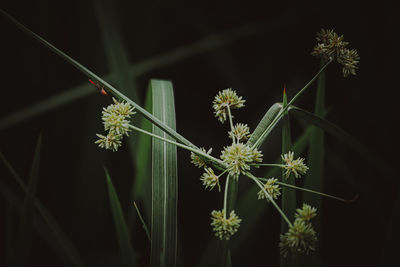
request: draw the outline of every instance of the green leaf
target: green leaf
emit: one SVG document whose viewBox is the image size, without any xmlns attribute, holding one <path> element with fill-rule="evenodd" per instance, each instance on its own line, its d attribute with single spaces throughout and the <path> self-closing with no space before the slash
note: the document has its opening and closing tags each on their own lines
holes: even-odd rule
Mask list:
<svg viewBox="0 0 400 267">
<path fill-rule="evenodd" d="M 271 125 L 271 124 L 277 116 L 282 108 L 282 105 L 279 103 L 275 103 L 275 104 L 271 106 L 259 123 L 253 133 L 252 133 L 250 138 L 247 143 L 250 147 L 257 143 L 257 148 L 261 146 L 265 139 L 272 130 Z"/>
<path fill-rule="evenodd" d="M 72 266 L 84 267 L 85 266 L 78 252 L 70 240 L 60 227 L 55 219 L 40 201 L 36 199 L 35 204 L 36 208 L 35 215 L 35 227 L 41 235 L 50 245 L 49 247 L 54 250 L 57 254 Z M 0 151 L 0 158 L 12 175 L 15 180 L 23 190 L 25 193 L 29 190 L 19 175 Z M 6 197 L 8 201 L 22 212 L 22 205 L 17 196 L 11 192 L 11 189 L 6 190 L 5 185 L 1 185 L 2 190 L 1 192 L 4 197 Z"/>
<path fill-rule="evenodd" d="M 148 112 L 135 102 L 130 99 L 97 75 L 66 54 L 38 35 L 27 28 L 5 12 L 0 9 L 0 13 L 1 13 L 23 31 L 38 41 L 58 55 L 76 68 L 89 78 L 100 83 L 106 90 L 111 92 L 114 96 L 121 100 L 123 100 L 135 107 L 136 111 L 142 115 L 178 141 L 188 146 L 195 147 L 193 144 L 186 139 L 150 113 Z"/>
<path fill-rule="evenodd" d="M 312 132 L 311 132 L 307 162 L 309 169 L 304 179 L 304 188 L 313 188 L 314 191 L 324 192 L 324 161 L 325 155 L 324 132 L 321 128 L 312 127 Z M 308 194 L 303 191 L 302 198 L 303 202 L 315 207 L 319 210 L 319 215 L 314 219 L 313 224 L 315 231 L 316 231 L 318 240 L 321 240 L 320 236 L 321 230 L 322 202 L 322 197 L 314 194 Z M 323 118 L 325 114 L 325 71 L 319 76 L 318 80 L 315 104 L 315 115 Z M 318 243 L 313 254 L 301 257 L 302 265 L 309 266 L 320 266 L 321 263 L 320 258 L 320 244 Z M 321 66 L 324 64 L 321 61 Z"/>
<path fill-rule="evenodd" d="M 151 245 L 151 257 L 150 266 L 154 267 L 159 266 L 176 266 L 177 248 L 177 184 L 177 150 L 176 146 L 153 138 L 152 145 L 152 208 L 151 235 L 152 240 Z M 175 114 L 175 107 L 172 83 L 168 81 L 156 80 L 151 80 L 149 85 L 152 90 L 153 102 L 153 114 L 172 129 L 176 129 Z M 170 138 L 164 131 L 153 125 L 153 134 L 166 138 Z"/>
<path fill-rule="evenodd" d="M 108 192 L 110 203 L 110 205 L 115 225 L 121 256 L 122 265 L 125 267 L 130 267 L 137 266 L 135 257 L 133 249 L 130 238 L 130 234 L 129 232 L 124 218 L 122 209 L 119 201 L 118 196 L 113 185 L 109 173 L 105 167 L 106 181 L 107 179 Z"/>
<path fill-rule="evenodd" d="M 284 187 L 282 189 L 282 199 L 281 197 L 282 205 L 282 210 L 291 222 L 293 221 L 296 208 L 296 191 L 290 188 Z M 291 149 L 291 139 L 290 122 L 288 112 L 286 111 L 282 119 L 282 154 L 288 153 Z M 296 261 L 294 255 L 289 255 L 286 257 L 280 256 L 280 267 L 287 266 L 287 267 L 296 265 Z M 285 180 L 285 171 L 286 170 L 282 169 L 282 179 L 289 184 L 294 185 L 295 181 L 293 175 L 289 175 Z M 288 230 L 288 226 L 286 221 L 282 217 L 281 222 L 281 234 L 285 234 Z M 286 89 L 284 89 L 283 96 L 283 104 L 282 108 L 285 108 L 287 105 L 287 100 Z M 284 162 L 280 161 L 284 164 Z"/>
<path fill-rule="evenodd" d="M 40 155 L 42 139 L 42 135 L 40 134 L 37 142 L 33 159 L 32 166 L 25 198 L 23 204 L 17 236 L 14 250 L 13 251 L 13 259 L 11 265 L 21 267 L 29 265 L 32 245 L 32 235 L 34 215 L 34 210 L 35 206 L 38 177 L 40 161 Z"/>
</svg>

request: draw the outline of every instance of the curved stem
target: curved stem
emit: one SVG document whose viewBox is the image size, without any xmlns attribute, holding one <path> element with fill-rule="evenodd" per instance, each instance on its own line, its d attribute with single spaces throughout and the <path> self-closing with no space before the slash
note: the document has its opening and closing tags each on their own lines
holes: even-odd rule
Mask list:
<svg viewBox="0 0 400 267">
<path fill-rule="evenodd" d="M 233 143 L 236 143 L 236 139 L 234 133 L 234 128 L 233 123 L 232 116 L 229 104 L 227 106 L 229 120 L 232 134 Z"/>
<path fill-rule="evenodd" d="M 224 208 L 223 206 L 224 212 L 224 217 L 226 220 L 227 212 L 227 198 L 228 194 L 229 182 L 230 176 L 228 175 L 226 180 L 224 192 Z"/>
<path fill-rule="evenodd" d="M 285 214 L 281 209 L 276 203 L 269 193 L 265 190 L 264 186 L 259 182 L 258 178 L 252 175 L 251 173 L 247 172 L 246 171 L 246 176 L 253 180 L 261 189 L 264 193 L 265 195 L 268 199 L 274 206 L 280 214 L 290 227 L 292 226 L 292 224 Z"/>
</svg>

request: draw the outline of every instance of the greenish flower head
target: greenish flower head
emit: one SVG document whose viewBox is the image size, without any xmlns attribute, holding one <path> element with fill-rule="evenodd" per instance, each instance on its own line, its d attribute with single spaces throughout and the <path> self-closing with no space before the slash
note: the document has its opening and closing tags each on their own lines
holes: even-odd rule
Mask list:
<svg viewBox="0 0 400 267">
<path fill-rule="evenodd" d="M 100 139 L 94 142 L 99 145 L 99 147 L 114 151 L 114 152 L 118 150 L 118 149 L 122 144 L 122 135 L 116 134 L 112 133 L 114 132 L 109 132 L 107 136 L 96 134 Z"/>
<path fill-rule="evenodd" d="M 219 178 L 214 172 L 212 168 L 205 168 L 205 171 L 200 179 L 203 181 L 203 184 L 207 190 L 209 187 L 211 191 L 217 184 L 219 189 L 220 186 L 219 185 Z"/>
<path fill-rule="evenodd" d="M 295 218 L 298 219 L 305 221 L 309 221 L 317 215 L 316 210 L 317 212 L 317 209 L 307 204 L 303 203 L 303 205 L 301 209 L 296 209 L 296 211 Z"/>
<path fill-rule="evenodd" d="M 251 149 L 249 146 L 242 143 L 233 143 L 231 146 L 225 147 L 222 152 L 221 157 L 222 161 L 226 164 L 227 168 L 229 171 L 229 175 L 237 179 L 240 174 L 245 172 L 250 169 L 250 164 L 254 162 L 262 162 L 262 156 L 261 152 L 256 149 Z"/>
<path fill-rule="evenodd" d="M 306 174 L 308 168 L 304 163 L 304 159 L 299 157 L 299 158 L 295 160 L 293 159 L 294 155 L 294 153 L 292 151 L 280 156 L 286 165 L 282 168 L 286 169 L 285 174 L 286 178 L 288 178 L 290 174 L 294 174 L 296 178 L 298 178 L 302 175 Z"/>
<path fill-rule="evenodd" d="M 199 156 L 196 154 L 192 152 L 191 151 L 191 156 L 190 154 L 191 159 L 191 163 L 192 163 L 196 166 L 200 168 L 206 168 L 207 166 L 206 162 Z M 203 147 L 199 149 L 205 153 L 210 154 L 211 154 L 212 150 L 212 148 L 210 148 L 206 153 L 205 147 L 204 149 Z"/>
<path fill-rule="evenodd" d="M 235 91 L 230 88 L 229 88 L 219 92 L 215 97 L 213 103 L 214 113 L 215 115 L 221 123 L 224 123 L 227 118 L 228 114 L 228 110 L 227 107 L 229 106 L 230 109 L 237 109 L 243 107 L 244 105 L 245 100 L 242 99 L 242 97 L 238 97 Z"/>
<path fill-rule="evenodd" d="M 251 134 L 250 135 L 250 130 L 247 124 L 237 123 L 234 127 L 232 131 L 229 131 L 229 138 L 233 139 L 235 138 L 239 141 L 246 140 L 250 138 Z"/>
<path fill-rule="evenodd" d="M 264 188 L 267 193 L 274 199 L 277 199 L 280 194 L 281 196 L 280 189 L 280 188 L 278 184 L 276 184 L 277 179 L 273 178 L 271 178 L 267 180 L 268 181 L 264 184 Z M 258 193 L 258 200 L 266 198 L 268 202 L 269 200 L 270 199 L 266 197 L 264 191 L 262 190 L 261 189 Z"/>
<path fill-rule="evenodd" d="M 236 215 L 234 211 L 231 211 L 229 218 L 226 218 L 225 214 L 225 210 L 218 211 L 214 210 L 211 214 L 211 221 L 212 219 L 211 225 L 215 234 L 215 236 L 219 238 L 221 240 L 229 240 L 232 235 L 237 232 L 238 229 L 240 225 L 241 219 Z"/>
<path fill-rule="evenodd" d="M 350 74 L 355 75 L 358 68 L 358 64 L 360 59 L 356 49 L 348 49 L 347 46 L 349 43 L 344 41 L 343 35 L 339 36 L 334 30 L 327 30 L 323 29 L 317 34 L 317 38 L 318 43 L 311 54 L 314 56 L 322 58 L 327 61 L 331 60 L 335 60 L 342 65 L 342 71 L 345 78 Z"/>
<path fill-rule="evenodd" d="M 280 236 L 280 241 L 279 245 L 281 253 L 285 258 L 289 252 L 299 253 L 303 253 L 307 254 L 311 251 L 315 251 L 315 244 L 317 240 L 316 233 L 313 228 L 311 224 L 300 219 L 296 219 L 293 224 L 289 228 L 288 232 Z"/>
</svg>

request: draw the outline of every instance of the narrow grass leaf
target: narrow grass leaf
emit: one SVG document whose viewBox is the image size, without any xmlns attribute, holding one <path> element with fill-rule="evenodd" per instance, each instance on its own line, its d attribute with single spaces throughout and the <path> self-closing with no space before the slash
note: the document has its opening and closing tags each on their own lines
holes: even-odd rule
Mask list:
<svg viewBox="0 0 400 267">
<path fill-rule="evenodd" d="M 148 112 L 135 102 L 130 99 L 108 83 L 102 79 L 97 75 L 66 54 L 38 35 L 27 28 L 12 17 L 1 9 L 0 8 L 0 13 L 2 14 L 19 28 L 30 36 L 37 40 L 58 55 L 76 68 L 89 78 L 100 83 L 106 90 L 111 92 L 114 96 L 121 100 L 123 100 L 127 102 L 137 109 L 135 110 L 142 115 L 178 141 L 188 146 L 195 147 L 193 144 L 186 139 L 150 113 Z"/>
<path fill-rule="evenodd" d="M 11 265 L 21 267 L 29 265 L 30 259 L 32 243 L 32 235 L 34 215 L 38 177 L 40 160 L 40 153 L 42 144 L 42 135 L 40 134 L 36 144 L 28 185 L 25 198 L 23 204 L 17 236 L 14 250 L 13 251 L 13 259 Z"/>
<path fill-rule="evenodd" d="M 296 191 L 290 188 L 282 187 L 282 199 L 281 197 L 282 204 L 282 210 L 286 215 L 290 221 L 293 221 L 296 208 Z M 289 115 L 286 110 L 282 119 L 282 154 L 288 153 L 291 149 L 291 135 Z M 296 261 L 294 255 L 288 255 L 286 258 L 281 255 L 280 260 L 280 266 L 282 267 L 297 266 Z M 283 168 L 281 172 L 282 173 L 281 178 L 289 184 L 294 185 L 295 181 L 293 175 L 289 175 L 289 176 L 285 178 L 285 171 Z M 282 217 L 281 222 L 281 234 L 285 234 L 288 230 L 288 226 L 286 221 Z M 286 89 L 284 89 L 283 94 L 283 104 L 282 108 L 285 108 L 287 105 L 287 98 Z M 284 162 L 280 161 L 284 164 Z"/>
<path fill-rule="evenodd" d="M 121 206 L 115 189 L 113 185 L 109 174 L 106 168 L 105 170 L 110 205 L 114 221 L 117 237 L 118 242 L 120 250 L 122 266 L 126 267 L 130 267 L 137 266 L 135 257 L 133 249 L 131 242 L 130 235 L 126 224 Z"/>
<path fill-rule="evenodd" d="M 324 130 L 314 126 L 311 133 L 307 161 L 309 169 L 304 179 L 304 188 L 312 188 L 317 191 L 324 192 L 324 163 L 325 155 Z M 321 240 L 320 234 L 321 232 L 321 220 L 323 208 L 322 207 L 322 197 L 314 194 L 308 194 L 303 191 L 302 198 L 303 202 L 319 209 L 319 215 L 314 219 L 313 224 L 315 231 L 316 231 L 318 240 Z M 314 115 L 324 118 L 325 110 L 325 71 L 321 73 L 318 79 L 316 94 Z M 301 258 L 302 265 L 309 266 L 320 266 L 320 243 L 318 243 L 313 254 Z M 322 67 L 323 62 L 321 64 Z"/>
<path fill-rule="evenodd" d="M 150 266 L 154 267 L 163 266 L 176 266 L 177 248 L 177 184 L 177 150 L 176 146 L 153 138 L 152 143 L 152 210 L 151 233 L 152 242 L 151 243 L 151 255 Z M 176 129 L 174 97 L 172 83 L 168 81 L 158 80 L 151 80 L 150 85 L 152 89 L 153 103 L 153 113 L 163 124 L 168 125 L 172 129 Z M 170 138 L 163 130 L 153 125 L 153 133 L 164 138 Z"/>
<path fill-rule="evenodd" d="M 50 248 L 54 250 L 59 256 L 72 266 L 84 267 L 85 266 L 78 252 L 70 240 L 60 227 L 55 219 L 40 201 L 36 199 L 35 204 L 36 208 L 35 217 L 35 226 L 43 238 L 50 244 Z M 0 151 L 0 159 L 6 166 L 12 175 L 12 176 L 22 189 L 26 193 L 28 188 L 19 175 Z M 16 199 L 15 194 L 11 194 L 10 190 L 5 190 L 1 192 L 8 200 L 11 203 L 22 211 L 22 207 Z"/>
<path fill-rule="evenodd" d="M 275 119 L 279 112 L 282 108 L 282 105 L 279 103 L 275 103 L 275 104 L 271 106 L 259 123 L 253 133 L 252 133 L 250 138 L 247 143 L 250 147 L 251 146 L 258 142 L 260 144 L 256 147 L 260 147 L 262 143 L 263 143 L 267 135 L 268 134 L 264 134 L 264 133 Z M 270 132 L 272 129 L 268 131 Z"/>
</svg>

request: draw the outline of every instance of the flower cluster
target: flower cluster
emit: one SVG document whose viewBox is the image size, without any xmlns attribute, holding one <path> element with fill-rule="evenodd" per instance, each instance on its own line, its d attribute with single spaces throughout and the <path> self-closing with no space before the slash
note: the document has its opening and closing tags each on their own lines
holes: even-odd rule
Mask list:
<svg viewBox="0 0 400 267">
<path fill-rule="evenodd" d="M 316 209 L 304 203 L 302 209 L 297 209 L 295 216 L 295 220 L 293 224 L 289 226 L 289 231 L 286 233 L 280 236 L 280 241 L 279 246 L 281 250 L 281 254 L 286 257 L 289 252 L 295 252 L 308 254 L 311 251 L 315 251 L 315 244 L 317 240 L 316 233 L 313 228 L 310 222 L 311 219 L 316 216 Z"/>
<path fill-rule="evenodd" d="M 285 168 L 286 169 L 285 174 L 286 178 L 288 178 L 290 174 L 294 174 L 296 178 L 298 178 L 302 175 L 303 175 L 307 172 L 308 168 L 304 163 L 304 158 L 299 158 L 295 160 L 293 159 L 294 155 L 294 153 L 289 151 L 288 153 L 281 155 L 281 157 L 285 164 L 283 168 Z"/>
<path fill-rule="evenodd" d="M 228 107 L 231 109 L 237 109 L 243 107 L 244 105 L 245 100 L 242 99 L 242 97 L 238 97 L 235 91 L 230 88 L 229 88 L 219 92 L 215 97 L 213 103 L 214 113 L 215 115 L 221 123 L 224 123 L 227 118 L 228 114 Z"/>
<path fill-rule="evenodd" d="M 212 168 L 205 168 L 205 172 L 200 179 L 203 181 L 203 184 L 207 190 L 209 187 L 211 191 L 217 184 L 220 192 L 219 178 L 214 172 Z"/>
<path fill-rule="evenodd" d="M 122 137 L 129 134 L 129 125 L 130 123 L 128 119 L 135 113 L 133 108 L 129 103 L 119 102 L 114 98 L 113 99 L 114 104 L 109 105 L 107 108 L 103 108 L 102 117 L 104 128 L 108 133 L 106 136 L 98 134 L 96 134 L 99 139 L 95 143 L 99 145 L 99 147 L 112 150 L 113 151 L 117 151 L 122 144 Z"/>
<path fill-rule="evenodd" d="M 344 41 L 343 35 L 340 36 L 332 30 L 327 30 L 323 29 L 317 34 L 317 38 L 318 43 L 311 54 L 314 56 L 323 58 L 325 60 L 335 60 L 342 65 L 342 71 L 345 78 L 350 74 L 355 75 L 356 73 L 357 65 L 359 62 L 360 57 L 355 49 L 348 49 L 347 46 L 349 43 Z"/>
<path fill-rule="evenodd" d="M 192 163 L 199 168 L 206 168 L 207 166 L 206 162 L 199 156 L 192 152 L 191 153 L 191 163 Z M 206 152 L 205 148 L 200 148 L 201 151 L 208 154 L 211 154 L 212 150 L 212 148 L 211 148 Z"/>
<path fill-rule="evenodd" d="M 264 184 L 264 188 L 267 193 L 274 199 L 277 199 L 280 194 L 281 196 L 280 189 L 280 188 L 278 184 L 276 184 L 277 180 L 278 179 L 272 178 L 271 178 L 267 180 L 268 181 Z M 258 200 L 266 198 L 268 202 L 269 200 L 270 199 L 266 197 L 264 191 L 262 190 L 261 189 L 258 193 Z"/>
<path fill-rule="evenodd" d="M 262 155 L 260 151 L 255 148 L 253 149 L 246 145 L 242 143 L 233 143 L 232 145 L 224 148 L 220 157 L 226 165 L 229 171 L 229 175 L 234 176 L 232 177 L 238 178 L 239 175 L 244 173 L 250 169 L 250 163 L 257 162 L 262 162 Z"/>
<path fill-rule="evenodd" d="M 225 210 L 218 211 L 214 210 L 211 214 L 211 218 L 212 220 L 211 225 L 213 228 L 214 233 L 215 231 L 215 236 L 222 240 L 229 240 L 232 235 L 237 232 L 238 229 L 240 225 L 241 219 L 240 220 L 233 210 L 232 212 L 231 210 L 229 218 L 226 218 L 225 214 Z"/>
<path fill-rule="evenodd" d="M 235 139 L 235 137 L 238 141 L 242 141 L 247 140 L 250 138 L 251 134 L 250 135 L 250 130 L 247 124 L 238 123 L 233 127 L 233 131 L 229 131 L 229 136 L 231 139 Z"/>
</svg>

